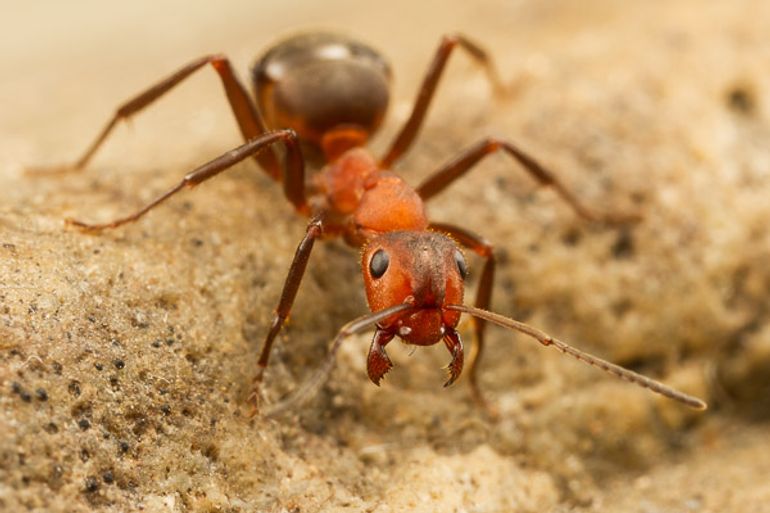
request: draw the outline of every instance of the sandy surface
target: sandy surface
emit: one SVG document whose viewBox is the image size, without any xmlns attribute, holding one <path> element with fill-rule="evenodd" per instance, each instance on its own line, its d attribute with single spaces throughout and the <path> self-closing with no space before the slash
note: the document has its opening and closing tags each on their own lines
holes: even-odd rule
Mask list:
<svg viewBox="0 0 770 513">
<path fill-rule="evenodd" d="M 399 0 L 365 9 L 353 2 L 267 7 L 244 1 L 216 11 L 200 2 L 135 3 L 118 7 L 83 1 L 6 7 L 0 41 L 2 114 L 0 118 L 0 509 L 4 511 L 433 511 L 450 512 L 557 511 L 687 512 L 770 511 L 770 300 L 770 41 L 770 5 L 765 2 L 631 2 L 590 1 L 434 3 L 416 9 Z M 196 55 L 224 51 L 244 74 L 257 52 L 281 35 L 307 26 L 344 30 L 373 44 L 391 59 L 396 78 L 390 115 L 373 147 L 380 152 L 408 113 L 416 85 L 441 34 L 458 29 L 486 44 L 517 93 L 507 100 L 495 100 L 483 76 L 461 56 L 455 57 L 421 137 L 399 168 L 415 184 L 461 148 L 491 134 L 515 140 L 557 171 L 582 199 L 604 210 L 639 210 L 643 222 L 617 230 L 582 222 L 550 191 L 539 188 L 504 157 L 493 157 L 430 205 L 432 218 L 473 228 L 495 243 L 500 262 L 493 309 L 533 324 L 579 346 L 705 398 L 712 407 L 704 414 L 690 411 L 501 330 L 491 329 L 481 382 L 502 415 L 491 423 L 472 402 L 466 382 L 442 389 L 445 349 L 388 349 L 397 366 L 380 389 L 368 383 L 364 369 L 369 334 L 347 342 L 332 378 L 309 405 L 280 419 L 246 419 L 241 412 L 257 354 L 303 225 L 265 175 L 249 162 L 154 212 L 140 223 L 94 237 L 63 227 L 64 216 L 104 221 L 138 207 L 194 167 L 238 143 L 238 135 L 214 74 L 207 69 L 118 132 L 86 172 L 63 179 L 25 177 L 22 166 L 67 161 L 85 146 L 117 104 Z M 336 242 L 319 246 L 267 376 L 267 398 L 277 400 L 308 376 L 338 327 L 366 310 L 355 252 Z"/>
</svg>

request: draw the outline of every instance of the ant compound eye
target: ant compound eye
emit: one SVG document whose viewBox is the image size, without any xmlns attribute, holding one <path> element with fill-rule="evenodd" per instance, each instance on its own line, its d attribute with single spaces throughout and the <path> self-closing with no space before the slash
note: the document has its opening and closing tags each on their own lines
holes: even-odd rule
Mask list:
<svg viewBox="0 0 770 513">
<path fill-rule="evenodd" d="M 454 258 L 460 275 L 463 280 L 468 276 L 468 270 L 467 265 L 464 257 L 461 251 L 455 249 Z"/>
<path fill-rule="evenodd" d="M 373 278 L 379 278 L 383 276 L 387 269 L 389 264 L 389 257 L 387 253 L 382 249 L 380 249 L 375 252 L 370 261 L 369 266 L 370 273 Z"/>
</svg>

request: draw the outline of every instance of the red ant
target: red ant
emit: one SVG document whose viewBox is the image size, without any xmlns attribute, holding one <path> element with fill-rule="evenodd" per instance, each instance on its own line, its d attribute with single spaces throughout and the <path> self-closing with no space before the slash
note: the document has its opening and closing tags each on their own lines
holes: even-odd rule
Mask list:
<svg viewBox="0 0 770 513">
<path fill-rule="evenodd" d="M 473 316 L 477 353 L 470 365 L 469 376 L 474 398 L 484 404 L 477 380 L 477 362 L 484 346 L 485 320 L 521 332 L 612 374 L 695 408 L 704 409 L 706 403 L 653 380 L 580 351 L 532 327 L 488 311 L 496 262 L 492 245 L 482 237 L 455 225 L 429 222 L 423 205 L 488 155 L 500 151 L 513 158 L 541 184 L 552 187 L 583 219 L 615 222 L 621 218 L 599 214 L 582 204 L 553 174 L 510 142 L 489 137 L 463 151 L 414 189 L 390 169 L 411 146 L 421 126 L 451 52 L 458 47 L 484 68 L 491 83 L 499 91 L 503 89 L 493 62 L 483 49 L 462 35 L 444 36 L 421 86 L 412 113 L 383 158 L 377 161 L 364 146 L 383 120 L 389 97 L 390 68 L 384 59 L 372 48 L 340 35 L 320 33 L 295 36 L 274 46 L 257 62 L 252 72 L 257 108 L 235 75 L 228 59 L 220 54 L 198 58 L 119 107 L 103 130 L 75 164 L 47 170 L 57 172 L 83 169 L 117 124 L 140 111 L 206 64 L 211 64 L 221 78 L 229 102 L 246 143 L 191 171 L 175 186 L 130 216 L 102 224 L 91 224 L 70 219 L 66 221 L 82 230 L 95 232 L 133 222 L 182 189 L 197 185 L 251 156 L 275 180 L 283 183 L 284 195 L 299 213 L 312 218 L 291 264 L 273 320 L 260 355 L 250 401 L 256 413 L 260 385 L 274 341 L 289 314 L 316 239 L 342 236 L 349 245 L 363 248 L 361 262 L 370 313 L 342 327 L 321 369 L 288 399 L 273 408 L 270 414 L 291 406 L 316 390 L 333 366 L 334 356 L 343 339 L 373 326 L 377 328 L 368 354 L 367 370 L 370 380 L 377 385 L 392 366 L 384 347 L 396 336 L 408 344 L 427 346 L 443 341 L 451 355 L 447 387 L 460 376 L 464 361 L 463 343 L 456 329 L 462 312 Z M 474 307 L 463 306 L 464 281 L 469 271 L 460 245 L 485 259 Z M 324 165 L 319 173 L 305 177 L 306 159 L 320 158 Z M 283 159 L 274 151 L 277 144 L 284 148 Z"/>
</svg>

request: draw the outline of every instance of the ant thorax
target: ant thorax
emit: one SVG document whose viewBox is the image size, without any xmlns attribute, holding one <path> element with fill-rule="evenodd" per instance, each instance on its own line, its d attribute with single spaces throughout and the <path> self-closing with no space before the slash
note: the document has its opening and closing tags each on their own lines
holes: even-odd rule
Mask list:
<svg viewBox="0 0 770 513">
<path fill-rule="evenodd" d="M 380 168 L 370 153 L 365 148 L 355 148 L 344 153 L 339 159 L 323 168 L 314 178 L 314 184 L 318 193 L 324 199 L 319 202 L 324 211 L 325 225 L 332 231 L 341 231 L 348 243 L 354 246 L 360 246 L 380 234 L 393 231 L 425 231 L 429 225 L 423 201 L 413 188 L 397 175 Z"/>
</svg>

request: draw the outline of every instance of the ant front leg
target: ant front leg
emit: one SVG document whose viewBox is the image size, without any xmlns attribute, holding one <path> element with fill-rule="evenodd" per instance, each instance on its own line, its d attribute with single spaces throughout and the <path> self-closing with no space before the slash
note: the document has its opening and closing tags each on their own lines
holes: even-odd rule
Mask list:
<svg viewBox="0 0 770 513">
<path fill-rule="evenodd" d="M 94 232 L 117 227 L 135 221 L 163 202 L 183 189 L 189 187 L 193 187 L 209 179 L 230 168 L 237 163 L 251 156 L 257 155 L 262 150 L 278 142 L 282 142 L 286 149 L 285 169 L 283 178 L 285 195 L 300 213 L 308 213 L 304 184 L 304 162 L 296 133 L 292 130 L 280 130 L 265 134 L 242 145 L 199 167 L 186 175 L 179 183 L 139 210 L 125 217 L 101 224 L 91 224 L 71 219 L 66 219 L 67 223 L 86 231 Z"/>
<path fill-rule="evenodd" d="M 527 172 L 535 178 L 540 184 L 552 187 L 561 198 L 581 217 L 587 220 L 613 224 L 638 221 L 640 217 L 636 214 L 621 214 L 598 212 L 585 205 L 550 171 L 544 167 L 533 158 L 509 142 L 493 138 L 487 138 L 462 152 L 454 159 L 443 166 L 421 184 L 416 189 L 421 198 L 426 201 L 442 191 L 453 182 L 461 177 L 486 156 L 501 150 L 521 164 Z"/>
<path fill-rule="evenodd" d="M 118 107 L 110 120 L 80 157 L 72 164 L 47 167 L 31 168 L 27 170 L 34 174 L 54 174 L 84 169 L 96 152 L 103 144 L 119 121 L 126 120 L 154 102 L 174 87 L 207 64 L 211 64 L 219 75 L 233 113 L 238 124 L 244 140 L 249 141 L 263 134 L 267 131 L 263 121 L 245 89 L 236 76 L 228 59 L 221 55 L 209 55 L 194 60 Z M 265 152 L 257 157 L 260 166 L 276 180 L 280 179 L 280 166 L 274 152 Z"/>
<path fill-rule="evenodd" d="M 492 244 L 484 238 L 472 232 L 451 224 L 437 223 L 432 223 L 429 229 L 447 234 L 461 245 L 482 257 L 484 262 L 474 304 L 477 308 L 488 310 L 490 305 L 496 264 L 496 260 Z M 494 417 L 497 413 L 484 397 L 480 389 L 478 379 L 478 366 L 484 347 L 486 324 L 485 320 L 473 318 L 475 341 L 473 355 L 470 362 L 468 371 L 471 388 L 474 400 L 478 403 Z M 454 344 L 459 346 L 462 352 L 462 344 L 459 340 Z M 453 370 L 455 362 L 454 358 L 449 370 Z M 462 359 L 459 366 L 462 367 Z M 445 341 L 448 345 L 450 341 Z"/>
<path fill-rule="evenodd" d="M 461 34 L 454 34 L 443 37 L 421 86 L 411 114 L 404 126 L 379 164 L 384 168 L 390 168 L 412 145 L 421 126 L 434 95 L 436 88 L 446 66 L 448 59 L 454 48 L 458 46 L 468 53 L 471 58 L 484 67 L 488 77 L 496 92 L 502 94 L 505 88 L 500 79 L 496 68 L 491 58 L 485 50 Z"/>
<path fill-rule="evenodd" d="M 305 272 L 314 243 L 322 235 L 323 229 L 322 220 L 315 218 L 309 224 L 304 237 L 297 248 L 294 258 L 290 267 L 270 329 L 266 337 L 258 362 L 257 371 L 253 380 L 252 390 L 248 400 L 252 408 L 249 416 L 253 417 L 258 411 L 260 388 L 273 344 L 275 339 L 282 328 L 289 314 Z"/>
</svg>

